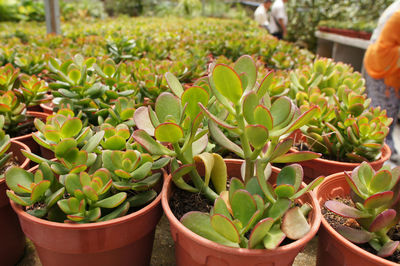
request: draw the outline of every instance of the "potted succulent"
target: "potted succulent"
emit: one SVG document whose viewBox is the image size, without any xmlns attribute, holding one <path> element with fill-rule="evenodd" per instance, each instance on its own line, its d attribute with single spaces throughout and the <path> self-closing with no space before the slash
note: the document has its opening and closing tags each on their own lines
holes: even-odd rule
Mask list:
<svg viewBox="0 0 400 266">
<path fill-rule="evenodd" d="M 388 166 L 383 167 L 376 172 L 368 163 L 364 162 L 351 172 L 338 173 L 328 177 L 318 188 L 316 192 L 319 202 L 328 210 L 334 213 L 333 216 L 326 210 L 320 231 L 317 264 L 322 265 L 393 265 L 399 263 L 398 254 L 399 240 L 397 236 L 399 217 L 399 188 L 400 168 L 396 167 L 392 169 Z M 396 237 L 392 241 L 391 237 Z"/>
<path fill-rule="evenodd" d="M 28 168 L 30 160 L 26 158 L 21 152 L 21 149 L 27 149 L 29 152 L 29 147 L 17 141 L 12 141 L 9 136 L 4 133 L 3 126 L 5 120 L 3 116 L 0 116 L 0 168 L 1 172 L 0 177 L 0 233 L 2 236 L 2 241 L 0 241 L 0 257 L 3 264 L 8 265 L 14 265 L 22 256 L 24 252 L 25 242 L 25 238 L 20 227 L 18 220 L 9 203 L 6 193 L 7 186 L 4 177 L 5 170 L 12 165 L 16 164 L 23 168 Z"/>
<path fill-rule="evenodd" d="M 300 189 L 303 169 L 298 165 L 289 166 L 268 183 L 272 170 L 270 162 L 286 162 L 319 157 L 316 153 L 287 154 L 294 140 L 286 138 L 290 133 L 302 126 L 319 110 L 317 106 L 301 114 L 287 97 L 272 99 L 266 94 L 271 76 L 266 77 L 261 84 L 256 84 L 257 69 L 251 57 L 243 55 L 235 64 L 235 69 L 221 63 L 214 66 L 209 77 L 211 92 L 199 86 L 188 87 L 185 91 L 176 77 L 169 73 L 165 75 L 170 88 L 175 95 L 167 92 L 160 94 L 155 103 L 155 110 L 150 106 L 138 108 L 135 112 L 134 119 L 138 128 L 133 134 L 133 138 L 152 154 L 173 156 L 171 167 L 171 177 L 167 180 L 162 200 L 164 210 L 170 222 L 172 235 L 175 241 L 175 252 L 178 265 L 219 264 L 223 263 L 234 264 L 245 260 L 251 264 L 268 261 L 275 262 L 285 254 L 285 264 L 290 264 L 301 249 L 315 234 L 318 227 L 319 217 L 319 210 L 312 192 L 295 203 L 305 206 L 297 209 L 294 205 L 294 200 L 313 188 L 321 182 L 323 178 L 318 178 L 311 184 Z M 203 195 L 215 204 L 211 215 L 197 212 L 188 213 L 179 221 L 172 212 L 168 202 L 173 192 L 173 183 L 176 188 Z M 245 160 L 226 161 L 226 166 L 221 155 L 204 152 L 208 145 L 208 131 L 216 141 Z M 210 112 L 213 104 L 223 105 L 234 118 L 232 125 Z M 236 132 L 241 139 L 241 146 L 235 144 L 226 137 L 217 125 Z M 285 247 L 278 247 L 286 235 L 297 241 Z M 204 166 L 204 180 L 196 169 L 196 161 Z M 298 235 L 294 236 L 289 232 L 296 224 Z M 231 179 L 229 192 L 227 188 L 227 179 L 241 176 L 242 180 L 235 178 Z M 255 248 L 278 249 L 270 251 L 251 250 Z M 305 215 L 311 208 L 310 225 Z M 219 229 L 226 228 L 225 232 L 214 228 L 214 221 Z M 252 232 L 249 241 L 246 232 Z M 185 178 L 186 174 L 190 175 L 190 181 Z M 161 144 L 166 142 L 171 145 L 165 146 Z M 208 130 L 204 125 L 208 120 Z M 275 169 L 274 176 L 280 171 Z"/>
<path fill-rule="evenodd" d="M 33 118 L 37 117 L 44 120 L 47 116 L 46 114 L 39 112 L 27 111 L 27 107 L 37 106 L 39 103 L 47 100 L 45 96 L 47 89 L 45 82 L 34 76 L 29 76 L 24 74 L 20 74 L 20 70 L 8 64 L 0 68 L 0 88 L 2 92 L 0 98 L 0 114 L 4 116 L 4 130 L 15 140 L 27 144 L 34 152 L 38 152 L 39 148 L 33 140 L 32 141 L 31 133 L 33 125 Z"/>
<path fill-rule="evenodd" d="M 136 92 L 132 78 L 127 67 L 123 62 L 117 65 L 110 59 L 97 60 L 94 58 L 85 58 L 78 53 L 74 58 L 63 62 L 56 58 L 50 58 L 48 65 L 50 72 L 50 77 L 56 81 L 49 84 L 54 97 L 52 102 L 56 109 L 68 108 L 72 110 L 77 114 L 82 111 L 84 125 L 88 124 L 97 125 L 98 119 L 98 115 L 97 110 L 109 108 L 113 101 L 122 96 L 128 96 L 133 97 Z"/>
<path fill-rule="evenodd" d="M 365 93 L 365 83 L 360 74 L 352 71 L 351 67 L 342 63 L 335 63 L 331 60 L 325 58 L 316 60 L 312 66 L 294 71 L 290 73 L 291 87 L 290 97 L 295 98 L 301 110 L 306 110 L 312 106 L 319 105 L 321 112 L 313 117 L 306 126 L 301 129 L 302 133 L 297 148 L 301 150 L 310 150 L 324 154 L 323 157 L 301 163 L 304 169 L 306 177 L 310 178 L 308 181 L 320 175 L 328 175 L 339 172 L 352 170 L 363 161 L 371 162 L 372 167 L 376 170 L 380 169 L 385 161 L 390 157 L 390 148 L 384 144 L 385 137 L 387 136 L 392 119 L 387 117 L 386 111 L 379 108 L 370 107 L 370 100 Z"/>
<path fill-rule="evenodd" d="M 82 119 L 74 116 L 74 111 L 67 109 L 62 109 L 47 118 L 46 124 L 36 118 L 35 124 L 39 131 L 35 136 L 35 140 L 55 154 L 56 160 L 48 160 L 32 153 L 24 151 L 25 156 L 41 164 L 30 172 L 14 166 L 6 172 L 5 178 L 9 189 L 6 193 L 12 201 L 12 207 L 17 214 L 23 231 L 33 242 L 43 265 L 95 264 L 100 265 L 131 265 L 132 261 L 140 265 L 147 265 L 150 259 L 155 227 L 161 216 L 160 195 L 162 175 L 160 169 L 170 161 L 166 158 L 158 159 L 134 149 L 134 144 L 129 140 L 130 134 L 126 125 L 114 127 L 106 124 L 95 132 L 89 127 L 83 127 Z"/>
</svg>

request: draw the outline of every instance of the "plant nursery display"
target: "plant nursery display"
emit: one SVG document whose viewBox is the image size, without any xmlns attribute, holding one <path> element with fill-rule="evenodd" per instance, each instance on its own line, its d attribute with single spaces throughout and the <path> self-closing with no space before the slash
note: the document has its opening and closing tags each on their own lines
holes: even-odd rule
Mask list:
<svg viewBox="0 0 400 266">
<path fill-rule="evenodd" d="M 325 212 L 324 216 L 320 242 L 318 260 L 320 265 L 330 260 L 337 265 L 343 265 L 349 263 L 356 263 L 366 265 L 392 265 L 390 261 L 399 262 L 398 250 L 399 240 L 398 236 L 399 188 L 399 180 L 400 174 L 398 166 L 392 169 L 387 165 L 375 172 L 368 163 L 364 162 L 350 173 L 346 172 L 330 176 L 318 189 L 317 196 L 326 209 L 332 211 L 335 215 Z M 332 249 L 327 248 L 329 243 L 344 252 L 342 258 L 335 258 Z M 386 260 L 378 257 L 386 258 Z"/>
<path fill-rule="evenodd" d="M 386 111 L 378 107 L 374 108 L 370 106 L 371 101 L 365 93 L 365 82 L 360 73 L 353 72 L 351 67 L 342 63 L 335 63 L 329 59 L 317 59 L 312 65 L 290 72 L 291 90 L 288 95 L 296 101 L 300 109 L 307 110 L 314 105 L 318 105 L 321 111 L 312 118 L 306 127 L 302 127 L 302 135 L 299 140 L 299 150 L 304 149 L 322 153 L 325 160 L 320 159 L 304 162 L 303 166 L 311 170 L 306 170 L 306 176 L 312 178 L 323 174 L 327 175 L 346 170 L 351 170 L 356 167 L 356 163 L 367 161 L 372 163 L 375 169 L 379 169 L 390 156 L 390 149 L 383 143 L 389 131 L 389 127 L 393 119 L 386 116 Z"/>
<path fill-rule="evenodd" d="M 12 210 L 6 192 L 7 187 L 4 178 L 4 172 L 12 165 L 18 165 L 22 168 L 27 168 L 30 161 L 21 153 L 20 149 L 27 149 L 29 152 L 29 147 L 15 140 L 11 140 L 9 135 L 6 135 L 3 128 L 5 120 L 4 116 L 0 116 L 0 234 L 2 237 L 0 243 L 0 252 L 1 262 L 6 265 L 13 265 L 20 259 L 24 252 L 25 244 L 25 239 L 21 229 L 16 215 Z"/>
<path fill-rule="evenodd" d="M 31 9 L 19 23 L 0 22 L 0 166 L 4 165 L 4 179 L 0 170 L 0 235 L 16 242 L 0 248 L 0 265 L 4 256 L 13 266 L 22 255 L 25 235 L 33 244 L 42 265 L 149 265 L 156 227 L 164 211 L 170 225 L 177 265 L 291 265 L 297 255 L 317 233 L 321 219 L 321 206 L 352 219 L 332 233 L 325 220 L 319 239 L 329 239 L 331 233 L 340 245 L 332 253 L 327 244 L 319 249 L 318 264 L 322 257 L 339 264 L 351 265 L 346 256 L 337 256 L 341 244 L 352 254 L 354 245 L 338 233 L 357 243 L 369 243 L 374 252 L 364 256 L 376 263 L 387 263 L 381 256 L 392 256 L 399 243 L 393 232 L 398 216 L 399 169 L 381 165 L 391 156 L 385 141 L 392 120 L 381 107 L 371 107 L 362 76 L 349 65 L 320 57 L 291 43 L 276 39 L 250 20 L 221 19 L 189 16 L 201 11 L 190 5 L 201 1 L 179 1 L 180 12 L 188 12 L 187 17 L 111 17 L 95 20 L 103 14 L 88 14 L 85 8 L 78 14 L 68 13 L 72 3 L 63 3 L 63 12 L 74 19 L 62 22 L 62 35 L 46 35 L 44 23 L 30 21 L 39 10 Z M 324 176 L 344 171 L 354 171 L 339 175 L 343 181 L 332 186 Z M 343 204 L 336 196 L 352 201 L 351 207 Z M 315 188 L 326 194 L 316 197 Z M 126 1 L 118 1 L 121 6 L 133 4 Z M 3 221 L 15 228 L 8 230 Z M 169 5 L 164 3 L 154 13 Z M 10 218 L 3 218 L 3 208 Z M 27 145 L 18 146 L 19 139 Z M 26 7 L 33 1 L 24 1 Z"/>
<path fill-rule="evenodd" d="M 307 186 L 300 189 L 302 178 L 302 167 L 295 164 L 282 169 L 277 178 L 275 189 L 267 182 L 272 171 L 270 162 L 290 162 L 317 158 L 318 154 L 307 152 L 296 154 L 286 154 L 293 143 L 292 139 L 285 138 L 292 132 L 307 123 L 318 110 L 317 105 L 302 114 L 288 97 L 271 98 L 267 92 L 272 79 L 272 74 L 266 76 L 261 84 L 257 83 L 257 67 L 250 56 L 242 56 L 235 63 L 233 68 L 223 64 L 218 64 L 211 67 L 209 76 L 197 81 L 194 86 L 184 89 L 176 77 L 168 72 L 165 77 L 173 94 L 164 91 L 156 100 L 154 110 L 150 106 L 137 108 L 134 117 L 138 129 L 133 134 L 133 138 L 152 154 L 172 156 L 171 171 L 171 179 L 177 188 L 194 193 L 201 193 L 215 204 L 211 214 L 190 211 L 181 218 L 181 223 L 195 233 L 220 244 L 238 248 L 256 249 L 261 248 L 276 249 L 286 237 L 297 240 L 316 232 L 307 221 L 307 215 L 312 208 L 315 216 L 316 206 L 304 203 L 301 208 L 294 205 L 295 200 L 319 184 L 324 178 L 319 178 Z M 228 191 L 227 186 L 228 179 L 227 168 L 221 155 L 201 151 L 207 149 L 209 131 L 215 141 L 240 157 L 244 158 L 242 170 L 235 174 L 243 179 L 231 178 Z M 190 253 L 177 239 L 176 255 L 178 264 L 196 264 L 195 248 Z M 234 132 L 240 137 L 240 146 L 229 140 L 218 126 Z M 205 168 L 204 179 L 197 172 L 195 162 L 202 162 Z M 298 252 L 299 247 L 295 247 L 288 259 L 292 261 Z M 176 223 L 176 216 L 166 214 L 171 224 Z M 166 197 L 163 203 L 166 212 L 171 212 Z M 226 113 L 213 114 L 213 110 L 221 111 L 225 107 Z M 232 263 L 240 252 L 230 259 L 222 259 Z M 260 254 L 254 256 L 256 261 L 264 256 Z M 169 142 L 170 146 L 163 146 L 159 142 Z M 183 177 L 189 173 L 191 183 Z M 181 230 L 172 225 L 171 230 Z M 206 79 L 210 86 L 203 86 Z M 210 251 L 199 256 L 206 257 Z M 172 189 L 169 182 L 167 190 Z M 224 120 L 229 116 L 233 117 L 229 120 Z"/>
<path fill-rule="evenodd" d="M 27 157 L 40 164 L 35 170 L 27 171 L 18 167 L 12 167 L 6 173 L 5 177 L 8 188 L 7 194 L 16 204 L 12 205 L 19 217 L 23 230 L 36 246 L 43 265 L 51 265 L 64 256 L 64 265 L 79 261 L 95 261 L 101 265 L 108 265 L 112 259 L 124 265 L 134 258 L 141 264 L 146 264 L 150 258 L 154 229 L 161 215 L 158 196 L 162 174 L 158 171 L 170 161 L 167 157 L 155 160 L 149 155 L 136 150 L 129 139 L 130 133 L 127 125 L 121 124 L 114 127 L 109 124 L 104 124 L 95 131 L 88 126 L 84 127 L 81 118 L 75 116 L 71 109 L 62 109 L 48 117 L 45 123 L 35 118 L 35 125 L 39 131 L 34 134 L 34 139 L 41 145 L 54 152 L 56 160 L 48 160 L 28 151 L 22 151 Z M 67 235 L 78 230 L 84 231 L 91 230 L 96 234 L 102 234 L 110 243 L 108 247 L 94 246 L 90 254 L 81 248 L 81 243 L 81 236 Z M 128 231 L 132 238 L 122 240 L 116 240 L 105 235 L 107 230 L 117 231 L 136 224 L 138 228 Z M 54 239 L 45 242 L 41 230 L 50 231 L 62 235 L 67 244 Z M 81 223 L 108 222 L 94 226 L 79 226 Z M 143 228 L 143 219 L 149 219 L 149 225 Z M 141 215 L 135 224 L 136 213 Z M 63 226 L 63 222 L 72 225 Z M 114 258 L 123 254 L 122 258 Z M 106 229 L 113 224 L 112 229 Z M 136 247 L 137 251 L 131 252 Z M 138 234 L 138 230 L 144 231 Z"/>
</svg>

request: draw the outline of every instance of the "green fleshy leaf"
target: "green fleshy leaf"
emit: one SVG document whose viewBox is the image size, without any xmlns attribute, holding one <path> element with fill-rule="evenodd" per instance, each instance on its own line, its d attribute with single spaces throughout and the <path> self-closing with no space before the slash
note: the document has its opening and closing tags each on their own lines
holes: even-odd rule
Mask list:
<svg viewBox="0 0 400 266">
<path fill-rule="evenodd" d="M 182 217 L 180 221 L 185 226 L 193 232 L 205 238 L 220 244 L 232 247 L 239 247 L 238 244 L 230 241 L 219 234 L 212 228 L 209 214 L 205 213 L 197 212 L 189 212 Z"/>
<path fill-rule="evenodd" d="M 132 137 L 142 146 L 153 155 L 161 155 L 176 156 L 175 152 L 170 150 L 164 146 L 157 142 L 149 135 L 143 130 L 137 130 L 133 133 Z"/>
<path fill-rule="evenodd" d="M 169 122 L 165 123 L 162 123 L 155 128 L 155 132 L 154 133 L 155 137 L 158 141 L 163 142 L 177 143 L 184 136 L 182 128 L 178 125 L 174 123 L 170 123 Z"/>
<path fill-rule="evenodd" d="M 247 225 L 253 215 L 257 210 L 257 206 L 255 201 L 253 197 L 246 190 L 242 190 L 240 189 L 235 192 L 232 197 L 231 204 L 233 215 L 236 219 L 237 218 L 242 224 Z"/>
<path fill-rule="evenodd" d="M 253 89 L 257 79 L 257 68 L 255 63 L 253 59 L 248 55 L 243 55 L 235 62 L 234 69 L 238 74 L 245 73 L 247 80 L 247 85 L 246 90 L 250 90 Z"/>
<path fill-rule="evenodd" d="M 226 65 L 218 64 L 214 68 L 212 77 L 216 88 L 221 94 L 235 104 L 239 102 L 243 92 L 242 83 L 239 76 L 233 69 Z"/>
<path fill-rule="evenodd" d="M 247 136 L 251 145 L 255 148 L 261 148 L 265 145 L 268 140 L 268 136 L 269 136 L 267 128 L 261 125 L 247 125 L 245 129 L 245 133 Z"/>
<path fill-rule="evenodd" d="M 237 243 L 241 242 L 240 241 L 240 237 L 239 233 L 237 229 L 230 219 L 220 214 L 214 214 L 211 218 L 211 225 L 216 232 L 217 232 L 225 238 L 232 242 Z"/>
<path fill-rule="evenodd" d="M 169 117 L 173 119 L 176 124 L 180 121 L 182 109 L 181 111 L 181 104 L 179 99 L 172 94 L 167 92 L 162 92 L 158 97 L 156 101 L 155 107 L 155 111 L 159 120 L 161 123 L 166 122 L 166 121 Z"/>
<path fill-rule="evenodd" d="M 164 76 L 167 82 L 169 87 L 174 94 L 178 97 L 181 98 L 182 93 L 183 95 L 184 90 L 180 82 L 179 81 L 172 73 L 168 72 L 164 74 Z"/>
<path fill-rule="evenodd" d="M 25 170 L 18 167 L 11 167 L 10 169 L 6 171 L 5 176 L 6 183 L 8 187 L 12 190 L 17 193 L 26 193 L 26 190 L 22 189 L 21 186 L 27 188 L 31 189 L 31 185 L 34 179 L 34 175 L 32 173 L 28 172 Z"/>
<path fill-rule="evenodd" d="M 254 227 L 254 228 L 250 236 L 249 241 L 249 247 L 250 249 L 255 248 L 258 244 L 262 242 L 265 237 L 268 233 L 274 222 L 275 221 L 271 218 L 266 218 L 262 220 Z"/>
<path fill-rule="evenodd" d="M 108 208 L 114 208 L 118 206 L 123 202 L 124 202 L 127 196 L 128 195 L 124 192 L 121 192 L 114 195 L 104 199 L 96 202 L 93 206 L 95 207 Z"/>
<path fill-rule="evenodd" d="M 191 118 L 191 120 L 195 119 L 198 114 L 200 113 L 201 109 L 199 106 L 199 102 L 200 103 L 205 106 L 207 106 L 209 98 L 207 91 L 200 87 L 191 87 L 187 89 L 186 89 L 182 95 L 181 98 L 181 103 L 183 107 L 187 102 L 187 105 L 185 109 L 185 113 Z"/>
</svg>

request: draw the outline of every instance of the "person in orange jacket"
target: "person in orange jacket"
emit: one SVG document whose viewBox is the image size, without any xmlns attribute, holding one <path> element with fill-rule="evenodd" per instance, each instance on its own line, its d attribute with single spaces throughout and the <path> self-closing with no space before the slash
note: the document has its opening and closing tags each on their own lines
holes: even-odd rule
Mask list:
<svg viewBox="0 0 400 266">
<path fill-rule="evenodd" d="M 400 1 L 396 1 L 394 6 L 388 8 L 382 16 L 386 15 L 387 19 L 383 26 L 380 33 L 374 35 L 379 35 L 376 41 L 368 47 L 364 59 L 364 66 L 365 70 L 364 74 L 368 96 L 372 99 L 372 106 L 380 106 L 387 111 L 387 115 L 397 122 L 397 116 L 399 112 L 400 104 L 400 95 L 399 91 L 400 87 Z M 386 139 L 386 141 L 392 151 L 392 155 L 391 160 L 400 163 L 400 157 L 396 151 L 392 134 L 396 123 L 394 121 L 390 127 L 390 131 Z M 389 17 L 387 11 L 394 13 Z"/>
</svg>

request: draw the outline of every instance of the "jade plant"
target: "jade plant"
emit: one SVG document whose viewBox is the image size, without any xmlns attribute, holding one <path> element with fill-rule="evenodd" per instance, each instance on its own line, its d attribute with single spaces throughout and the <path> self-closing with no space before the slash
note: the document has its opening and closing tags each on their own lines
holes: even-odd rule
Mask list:
<svg viewBox="0 0 400 266">
<path fill-rule="evenodd" d="M 25 105 L 28 107 L 38 105 L 42 103 L 50 101 L 50 99 L 47 95 L 48 87 L 44 80 L 39 79 L 35 75 L 31 76 L 24 74 L 20 74 L 19 78 L 21 85 L 18 89 L 14 89 L 14 91 Z"/>
<path fill-rule="evenodd" d="M 375 172 L 368 163 L 364 162 L 350 173 L 345 172 L 345 177 L 347 182 L 351 188 L 351 198 L 354 203 L 354 208 L 336 200 L 330 200 L 325 202 L 325 207 L 337 214 L 344 217 L 354 219 L 358 222 L 359 228 L 348 227 L 344 225 L 340 225 L 336 230 L 347 239 L 357 244 L 369 243 L 372 248 L 376 251 L 378 256 L 385 257 L 392 255 L 398 248 L 400 242 L 391 240 L 388 234 L 391 228 L 397 225 L 400 220 L 400 203 L 399 198 L 400 184 L 399 180 L 400 176 L 400 168 L 396 167 L 392 169 L 388 166 L 383 166 L 380 170 Z"/>
<path fill-rule="evenodd" d="M 7 64 L 7 65 L 0 67 L 0 89 L 3 93 L 7 91 L 12 90 L 20 72 L 18 68 L 14 68 L 11 64 Z"/>
<path fill-rule="evenodd" d="M 178 188 L 195 193 L 201 193 L 216 204 L 211 214 L 193 213 L 186 214 L 182 219 L 182 223 L 195 232 L 219 243 L 237 247 L 256 248 L 264 247 L 273 249 L 278 246 L 286 235 L 293 239 L 299 239 L 307 233 L 310 227 L 305 217 L 311 208 L 307 204 L 300 208 L 294 206 L 294 200 L 320 183 L 324 177 L 319 177 L 305 188 L 299 190 L 303 176 L 302 167 L 296 164 L 283 169 L 277 181 L 277 187 L 273 188 L 267 181 L 271 174 L 271 162 L 279 162 L 286 163 L 319 157 L 316 153 L 286 154 L 294 141 L 288 137 L 293 131 L 301 127 L 319 110 L 317 106 L 301 114 L 289 98 L 285 97 L 270 98 L 267 92 L 272 76 L 267 76 L 261 84 L 256 84 L 257 72 L 254 62 L 249 56 L 243 56 L 235 64 L 234 68 L 221 64 L 214 66 L 208 79 L 210 86 L 208 91 L 205 82 L 195 82 L 205 87 L 195 86 L 184 89 L 176 77 L 168 72 L 165 77 L 173 94 L 165 91 L 157 98 L 154 111 L 151 106 L 137 108 L 134 117 L 138 130 L 133 133 L 133 138 L 151 153 L 174 157 L 171 164 L 172 180 Z M 227 191 L 227 169 L 222 157 L 216 153 L 203 152 L 207 147 L 209 131 L 217 142 L 245 160 L 242 169 L 242 180 L 233 178 L 229 184 L 229 191 Z M 238 145 L 229 140 L 218 126 L 235 133 L 241 141 Z M 204 179 L 200 176 L 196 169 L 196 162 L 202 162 L 205 168 Z M 222 110 L 212 105 L 221 105 L 228 111 L 218 117 L 209 110 Z M 245 236 L 251 229 L 254 235 L 248 242 Z M 183 178 L 187 173 L 191 178 L 191 183 Z M 265 245 L 260 245 L 264 238 L 273 238 L 265 241 Z M 161 143 L 171 143 L 166 147 Z"/>
<path fill-rule="evenodd" d="M 133 115 L 135 111 L 135 103 L 132 98 L 124 97 L 118 97 L 113 103 L 113 105 L 107 109 L 103 109 L 96 112 L 98 116 L 98 124 L 101 125 L 104 123 L 110 124 L 114 126 L 121 125 L 119 124 L 124 124 L 131 128 L 136 124 L 133 119 Z"/>
<path fill-rule="evenodd" d="M 133 138 L 151 153 L 176 157 L 185 165 L 193 165 L 194 156 L 202 152 L 207 146 L 209 131 L 215 141 L 241 158 L 245 159 L 245 172 L 244 179 L 246 183 L 255 173 L 254 165 L 257 160 L 265 167 L 270 162 L 276 162 L 285 163 L 316 158 L 318 154 L 307 152 L 296 154 L 287 153 L 293 143 L 293 139 L 287 138 L 290 133 L 306 124 L 319 110 L 317 106 L 312 107 L 302 114 L 289 98 L 283 96 L 272 100 L 267 93 L 268 88 L 271 81 L 271 75 L 266 76 L 261 84 L 256 84 L 257 70 L 253 60 L 248 56 L 243 56 L 235 64 L 235 69 L 223 64 L 219 64 L 214 67 L 209 76 L 210 91 L 198 86 L 194 86 L 184 90 L 176 77 L 169 72 L 165 76 L 170 87 L 174 94 L 167 92 L 160 94 L 155 103 L 155 112 L 150 106 L 138 108 L 135 112 L 134 119 L 139 130 L 134 132 Z M 215 199 L 218 195 L 205 184 L 194 170 L 192 174 L 193 187 L 188 184 L 180 177 L 174 178 L 175 183 L 181 188 L 201 192 L 211 199 Z M 208 110 L 215 104 L 221 105 L 227 110 L 222 116 L 232 116 L 230 124 Z M 219 128 L 218 125 L 231 132 L 237 134 L 240 141 L 240 146 L 229 140 Z M 171 143 L 172 150 L 158 143 L 165 142 Z M 205 117 L 208 117 L 208 128 L 205 127 Z"/>
<path fill-rule="evenodd" d="M 353 72 L 350 66 L 341 63 L 337 64 L 328 59 L 317 59 L 312 66 L 297 70 L 290 74 L 291 88 L 290 97 L 295 98 L 301 110 L 307 110 L 313 106 L 318 105 L 321 111 L 312 118 L 302 130 L 309 149 L 313 151 L 322 153 L 327 157 L 333 160 L 357 162 L 378 160 L 381 156 L 381 150 L 384 144 L 384 140 L 389 132 L 389 127 L 392 122 L 391 118 L 387 117 L 386 111 L 379 108 L 370 107 L 371 100 L 365 93 L 365 82 L 359 73 Z"/>
<path fill-rule="evenodd" d="M 49 85 L 53 92 L 54 97 L 53 102 L 58 109 L 67 108 L 72 109 L 77 114 L 82 111 L 84 122 L 96 125 L 98 121 L 97 111 L 110 108 L 114 100 L 121 96 L 133 96 L 136 92 L 134 86 L 131 81 L 131 77 L 127 70 L 125 64 L 116 65 L 111 59 L 107 59 L 96 61 L 96 58 L 84 58 L 80 54 L 76 54 L 72 60 L 67 60 L 63 62 L 55 58 L 50 58 L 48 65 L 52 78 L 57 80 Z"/>
<path fill-rule="evenodd" d="M 0 95 L 0 114 L 4 116 L 5 119 L 4 124 L 4 130 L 13 137 L 17 135 L 21 129 L 23 129 L 31 125 L 31 123 L 23 123 L 27 121 L 26 106 L 18 97 L 14 91 L 8 91 Z"/>
<path fill-rule="evenodd" d="M 245 185 L 242 179 L 236 178 L 230 179 L 229 191 L 223 191 L 215 201 L 210 213 L 203 213 L 195 211 L 185 214 L 181 219 L 182 224 L 199 235 L 216 242 L 228 246 L 255 249 L 276 249 L 286 237 L 293 240 L 300 239 L 310 231 L 310 226 L 307 220 L 307 216 L 312 207 L 307 203 L 299 207 L 295 205 L 295 200 L 316 186 L 319 181 L 300 189 L 303 178 L 302 166 L 295 164 L 284 167 L 277 176 L 276 187 L 267 182 L 273 172 L 269 163 L 267 168 L 262 170 Z"/>
<path fill-rule="evenodd" d="M 26 151 L 22 151 L 26 156 L 35 162 L 40 163 L 38 169 L 33 173 L 24 170 L 17 167 L 10 168 L 6 173 L 6 182 L 10 189 L 6 193 L 14 202 L 26 207 L 27 212 L 34 216 L 58 222 L 83 223 L 105 221 L 125 215 L 132 208 L 140 207 L 150 202 L 158 195 L 154 187 L 161 181 L 161 174 L 158 170 L 162 168 L 170 161 L 167 157 L 159 159 L 132 149 L 128 149 L 126 145 L 120 145 L 121 141 L 128 142 L 126 135 L 120 132 L 130 133 L 125 124 L 115 129 L 106 127 L 98 129 L 96 133 L 89 127 L 83 127 L 83 123 L 79 117 L 75 117 L 72 110 L 62 109 L 50 116 L 45 123 L 39 120 L 35 120 L 35 125 L 39 131 L 35 135 L 34 139 L 45 148 L 52 150 L 55 154 L 56 161 L 46 159 Z"/>
<path fill-rule="evenodd" d="M 12 152 L 8 152 L 8 150 L 11 144 L 11 140 L 9 135 L 7 135 L 3 129 L 4 123 L 5 121 L 4 116 L 1 115 L 0 118 L 0 168 L 4 168 L 3 167 L 8 161 L 11 157 L 12 156 Z M 0 175 L 0 178 L 3 178 L 3 175 Z"/>
</svg>

